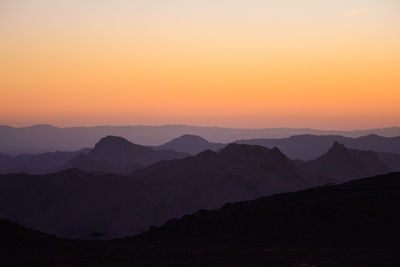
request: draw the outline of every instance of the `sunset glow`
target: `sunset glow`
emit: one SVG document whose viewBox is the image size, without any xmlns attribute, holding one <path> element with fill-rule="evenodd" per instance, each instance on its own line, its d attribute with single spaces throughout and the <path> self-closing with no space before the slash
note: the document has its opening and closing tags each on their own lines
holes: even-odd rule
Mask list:
<svg viewBox="0 0 400 267">
<path fill-rule="evenodd" d="M 398 126 L 400 113 L 400 2 L 389 0 L 293 0 L 271 1 L 252 0 L 156 1 L 105 1 L 2 0 L 0 6 L 0 124 L 19 126 L 46 123 L 62 126 L 82 125 L 169 124 L 213 125 L 235 127 L 302 127 L 347 129 Z"/>
</svg>

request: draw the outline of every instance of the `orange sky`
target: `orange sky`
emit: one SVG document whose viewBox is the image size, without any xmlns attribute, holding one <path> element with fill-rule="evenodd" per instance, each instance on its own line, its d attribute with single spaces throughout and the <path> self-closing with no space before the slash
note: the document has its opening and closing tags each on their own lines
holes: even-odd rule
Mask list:
<svg viewBox="0 0 400 267">
<path fill-rule="evenodd" d="M 173 123 L 238 127 L 302 127 L 348 129 L 399 126 L 400 104 L 400 2 L 389 0 L 283 0 L 277 1 L 243 0 L 163 1 L 93 0 L 82 1 L 30 0 L 1 0 L 0 8 L 0 124 L 19 126 L 46 123 L 62 126 L 82 125 L 159 124 Z"/>
</svg>

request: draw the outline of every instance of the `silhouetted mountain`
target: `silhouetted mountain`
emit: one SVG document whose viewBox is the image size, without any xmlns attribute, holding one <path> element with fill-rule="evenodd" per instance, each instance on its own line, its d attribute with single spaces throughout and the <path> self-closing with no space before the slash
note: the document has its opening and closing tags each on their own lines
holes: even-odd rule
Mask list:
<svg viewBox="0 0 400 267">
<path fill-rule="evenodd" d="M 136 171 L 133 175 L 146 183 L 160 183 L 170 207 L 165 207 L 165 212 L 172 207 L 176 212 L 175 217 L 201 208 L 216 208 L 228 202 L 255 198 L 281 192 L 293 191 L 309 187 L 318 183 L 317 179 L 313 176 L 305 173 L 276 148 L 270 149 L 258 146 L 230 144 L 218 152 L 208 150 L 197 155 L 180 160 L 162 162 L 141 170 Z"/>
<path fill-rule="evenodd" d="M 24 172 L 32 174 L 42 174 L 51 172 L 55 172 L 59 166 L 66 164 L 70 160 L 75 157 L 80 153 L 87 153 L 90 149 L 85 149 L 80 151 L 74 152 L 50 152 L 33 155 L 20 155 L 12 157 L 4 155 L 0 155 L 0 173 L 11 173 Z"/>
<path fill-rule="evenodd" d="M 0 218 L 7 218 L 38 230 L 66 237 L 87 237 L 90 232 L 106 232 L 106 238 L 135 234 L 148 228 L 149 225 L 159 225 L 172 218 L 176 218 L 203 208 L 217 208 L 228 202 L 252 199 L 281 192 L 294 191 L 312 186 L 319 182 L 312 176 L 306 174 L 276 148 L 270 149 L 258 146 L 232 144 L 217 152 L 208 150 L 195 156 L 168 161 L 162 161 L 143 169 L 138 170 L 129 176 L 121 176 L 114 174 L 95 175 L 72 169 L 58 173 L 38 176 L 23 174 L 0 175 Z M 97 155 L 101 159 L 103 148 L 107 148 L 107 157 L 112 149 L 108 149 L 109 144 L 116 142 L 124 147 L 126 152 L 137 151 L 136 146 L 118 138 L 111 137 L 104 140 L 88 154 Z M 140 147 L 140 155 L 149 150 Z M 124 160 L 122 156 L 114 155 L 116 159 Z M 118 148 L 115 152 L 122 153 Z"/>
<path fill-rule="evenodd" d="M 352 180 L 391 172 L 393 170 L 380 161 L 378 155 L 372 151 L 363 151 L 351 149 L 348 149 L 343 145 L 337 142 L 335 142 L 329 150 L 328 152 L 314 160 L 303 162 L 297 161 L 297 165 L 310 173 L 318 174 L 324 177 L 328 177 L 327 182 L 334 183 L 341 183 Z"/>
<path fill-rule="evenodd" d="M 327 151 L 334 142 L 339 142 L 349 148 L 363 150 L 371 150 L 377 152 L 381 152 L 400 153 L 400 136 L 396 137 L 384 137 L 376 135 L 369 135 L 356 138 L 352 138 L 341 136 L 330 136 L 302 135 L 279 139 L 260 139 L 240 140 L 236 143 L 259 145 L 267 147 L 277 147 L 291 159 L 310 160 L 320 156 Z"/>
<path fill-rule="evenodd" d="M 400 247 L 400 217 L 398 213 L 398 203 L 400 203 L 400 173 L 393 173 L 388 175 L 372 177 L 335 186 L 327 186 L 294 193 L 282 194 L 260 199 L 226 205 L 221 209 L 209 211 L 201 210 L 191 215 L 187 215 L 180 219 L 175 219 L 158 228 L 154 227 L 151 230 L 131 239 L 143 246 L 150 246 L 212 247 L 269 248 L 377 248 Z"/>
<path fill-rule="evenodd" d="M 180 137 L 174 139 L 162 145 L 154 148 L 157 149 L 168 149 L 180 152 L 183 152 L 195 155 L 206 150 L 211 150 L 215 151 L 222 148 L 225 144 L 217 143 L 211 143 L 205 139 L 199 136 L 191 135 L 186 134 Z"/>
<path fill-rule="evenodd" d="M 108 136 L 101 139 L 89 153 L 85 154 L 80 154 L 61 167 L 62 169 L 75 168 L 90 172 L 111 172 L 123 174 L 130 174 L 134 169 L 142 168 L 163 160 L 168 160 L 182 158 L 188 156 L 188 154 L 169 150 L 154 150 L 150 148 L 132 143 L 121 137 Z"/>
<path fill-rule="evenodd" d="M 400 136 L 400 128 L 395 127 L 389 128 L 354 131 L 328 131 L 308 129 L 279 128 L 261 129 L 238 129 L 215 127 L 203 127 L 179 125 L 149 126 L 107 126 L 58 128 L 48 125 L 36 125 L 31 127 L 17 128 L 6 126 L 0 126 L 0 153 L 13 155 L 38 153 L 60 151 L 76 151 L 88 147 L 93 147 L 96 142 L 101 138 L 109 135 L 120 136 L 126 139 L 142 145 L 151 145 L 155 146 L 160 145 L 172 139 L 185 134 L 197 135 L 213 142 L 227 143 L 241 139 L 266 138 L 283 138 L 295 135 L 307 134 L 324 135 L 340 135 L 352 137 L 356 137 L 373 133 L 378 135 L 391 137 L 396 136 Z M 285 154 L 287 151 L 276 144 Z M 396 152 L 394 151 L 376 150 L 382 152 Z M 340 140 L 336 140 L 346 145 L 349 145 Z M 325 147 L 322 151 L 326 151 L 329 147 Z M 324 152 L 311 157 L 314 158 Z M 330 140 L 329 145 L 335 141 Z M 360 149 L 367 149 L 365 148 L 353 147 Z M 288 154 L 290 158 L 293 155 Z"/>
</svg>

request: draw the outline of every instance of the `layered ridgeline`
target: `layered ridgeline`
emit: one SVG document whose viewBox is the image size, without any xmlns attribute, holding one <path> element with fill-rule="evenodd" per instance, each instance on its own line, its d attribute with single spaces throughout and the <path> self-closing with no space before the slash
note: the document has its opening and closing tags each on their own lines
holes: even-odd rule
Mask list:
<svg viewBox="0 0 400 267">
<path fill-rule="evenodd" d="M 94 152 L 88 153 L 92 150 L 88 148 L 75 152 L 50 152 L 38 154 L 13 156 L 4 155 L 0 154 L 0 173 L 11 173 L 24 172 L 34 174 L 41 174 L 59 171 L 63 169 L 72 168 L 78 168 L 92 172 L 113 172 L 125 174 L 139 168 L 147 166 L 161 160 L 165 160 L 184 157 L 190 154 L 195 155 L 207 150 L 218 151 L 222 149 L 227 144 L 217 143 L 213 143 L 199 136 L 190 135 L 186 134 L 160 146 L 146 147 L 132 143 L 123 138 L 110 136 L 102 139 L 96 143 Z M 272 139 L 266 142 L 265 139 L 259 140 L 249 140 L 240 142 L 258 143 L 270 148 L 277 147 L 281 150 L 285 150 L 293 156 L 288 158 L 308 158 L 312 155 L 317 155 L 313 159 L 319 157 L 327 151 L 333 143 L 339 140 L 344 140 L 351 144 L 346 146 L 353 149 L 356 147 L 362 147 L 366 150 L 383 151 L 399 151 L 398 138 L 386 138 L 373 136 L 351 139 L 338 136 L 297 136 L 287 139 Z M 380 161 L 384 162 L 390 169 L 400 171 L 400 154 L 385 152 L 376 152 Z M 372 139 L 381 140 L 374 143 Z"/>
<path fill-rule="evenodd" d="M 168 160 L 182 158 L 188 156 L 188 154 L 171 150 L 162 149 L 156 150 L 148 147 L 135 144 L 121 137 L 112 136 L 108 136 L 101 139 L 90 152 L 86 154 L 82 153 L 72 159 L 67 163 L 59 168 L 61 169 L 76 168 L 89 172 L 107 172 L 124 174 L 128 174 L 137 169 L 142 168 L 163 160 Z"/>
<path fill-rule="evenodd" d="M 280 192 L 294 191 L 312 186 L 317 183 L 317 178 L 305 173 L 277 149 L 271 149 L 255 146 L 231 144 L 219 152 L 208 151 L 187 158 L 161 162 L 135 172 L 129 176 L 121 176 L 113 174 L 92 174 L 73 169 L 53 174 L 37 176 L 24 174 L 0 175 L 0 189 L 1 217 L 10 219 L 32 228 L 66 237 L 87 237 L 90 232 L 102 232 L 109 238 L 134 234 L 146 229 L 151 225 L 158 225 L 170 219 L 179 217 L 202 208 L 217 208 L 228 202 L 251 199 Z"/>
<path fill-rule="evenodd" d="M 357 137 L 372 134 L 389 137 L 400 136 L 400 128 L 396 127 L 391 128 L 375 129 L 355 131 L 328 131 L 308 129 L 279 128 L 261 129 L 238 129 L 215 127 L 203 127 L 180 125 L 148 126 L 110 126 L 78 127 L 60 128 L 49 125 L 36 125 L 31 127 L 17 128 L 6 126 L 0 126 L 0 153 L 16 155 L 19 154 L 28 154 L 59 151 L 77 151 L 83 148 L 89 147 L 93 147 L 98 140 L 105 136 L 120 136 L 126 139 L 131 140 L 138 144 L 156 146 L 167 142 L 176 137 L 188 134 L 201 136 L 213 142 L 228 143 L 241 139 L 268 138 L 284 138 L 296 135 L 310 134 L 317 135 L 339 135 L 351 137 Z M 349 145 L 341 140 L 330 140 L 328 146 L 319 154 L 315 155 L 310 158 L 299 158 L 302 159 L 311 159 L 323 154 L 334 141 L 338 141 L 347 145 Z M 277 146 L 290 157 L 292 156 L 287 150 Z M 369 148 L 353 147 L 359 149 L 375 149 Z M 397 152 L 383 150 L 383 152 Z M 400 153 L 400 149 L 396 151 Z M 271 147 L 275 146 L 270 144 Z"/>
<path fill-rule="evenodd" d="M 159 162 L 145 168 L 139 169 L 127 176 L 101 172 L 90 173 L 75 169 L 66 170 L 58 173 L 38 176 L 24 174 L 0 175 L 0 217 L 7 218 L 38 230 L 66 237 L 87 237 L 90 232 L 103 232 L 108 238 L 130 235 L 145 230 L 151 225 L 159 225 L 172 218 L 176 218 L 199 209 L 211 209 L 221 207 L 224 203 L 253 199 L 278 193 L 294 191 L 320 185 L 353 179 L 366 174 L 376 174 L 392 171 L 371 152 L 356 152 L 352 151 L 331 157 L 337 149 L 348 150 L 336 143 L 323 159 L 310 162 L 295 162 L 290 160 L 277 148 L 269 149 L 264 147 L 251 145 L 230 144 L 217 152 L 208 150 L 197 155 L 173 160 Z M 123 146 L 114 150 L 118 154 L 113 155 L 108 148 L 104 156 L 108 158 L 116 157 L 119 163 L 118 153 L 130 151 L 130 143 L 123 142 Z M 337 173 L 337 169 L 343 168 L 342 159 L 347 162 L 350 158 L 353 167 L 349 170 Z M 88 155 L 94 151 L 96 155 L 103 155 L 95 148 Z M 353 153 L 362 155 L 354 158 Z M 105 143 L 99 142 L 100 149 Z M 113 142 L 122 140 L 112 138 Z M 152 150 L 151 154 L 160 152 Z M 342 156 L 349 154 L 348 159 Z"/>
<path fill-rule="evenodd" d="M 256 139 L 240 140 L 236 143 L 258 145 L 268 147 L 277 147 L 291 159 L 310 160 L 314 159 L 320 156 L 330 148 L 334 142 L 338 142 L 349 148 L 361 150 L 371 150 L 377 152 L 384 152 L 400 154 L 400 136 L 396 137 L 385 137 L 372 134 L 370 135 L 354 138 L 336 135 L 298 135 L 287 138 L 267 139 Z"/>
</svg>

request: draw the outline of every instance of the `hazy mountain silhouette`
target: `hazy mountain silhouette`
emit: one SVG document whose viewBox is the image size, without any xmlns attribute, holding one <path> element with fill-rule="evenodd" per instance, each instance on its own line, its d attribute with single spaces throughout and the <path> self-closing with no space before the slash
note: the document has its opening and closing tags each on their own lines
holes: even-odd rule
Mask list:
<svg viewBox="0 0 400 267">
<path fill-rule="evenodd" d="M 66 164 L 67 162 L 81 153 L 87 153 L 91 149 L 82 149 L 84 150 L 73 152 L 50 152 L 32 155 L 27 154 L 23 155 L 14 156 L 0 155 L 0 173 L 11 173 L 24 172 L 34 174 L 42 174 L 51 172 L 55 172 L 59 166 Z"/>
<path fill-rule="evenodd" d="M 89 153 L 85 154 L 82 153 L 71 159 L 68 163 L 61 167 L 62 169 L 75 168 L 90 172 L 111 172 L 115 173 L 128 174 L 136 169 L 148 166 L 162 160 L 167 160 L 187 157 L 189 154 L 168 150 L 154 150 L 150 148 L 132 143 L 121 137 L 108 136 L 101 139 Z"/>
<path fill-rule="evenodd" d="M 221 143 L 212 143 L 203 138 L 199 136 L 191 135 L 188 134 L 181 136 L 170 141 L 162 145 L 154 148 L 157 149 L 168 149 L 180 152 L 183 152 L 195 155 L 206 150 L 211 150 L 215 151 L 222 148 L 225 145 Z"/>
<path fill-rule="evenodd" d="M 147 229 L 149 225 L 159 225 L 172 218 L 176 218 L 203 208 L 217 208 L 228 202 L 252 199 L 281 192 L 293 191 L 309 187 L 316 183 L 315 179 L 305 173 L 276 148 L 270 149 L 258 146 L 231 144 L 217 153 L 209 150 L 194 156 L 168 161 L 163 161 L 143 169 L 138 170 L 129 176 L 121 176 L 114 174 L 95 175 L 72 169 L 58 173 L 38 176 L 23 174 L 0 175 L 1 202 L 0 217 L 7 218 L 38 230 L 66 237 L 88 237 L 88 233 L 97 232 L 106 233 L 106 237 L 123 236 L 133 234 Z M 101 154 L 96 147 L 90 153 Z M 124 147 L 129 146 L 124 140 Z M 111 143 L 120 141 L 112 139 Z M 129 147 L 124 151 L 130 151 Z M 103 144 L 99 143 L 101 149 Z"/>
<path fill-rule="evenodd" d="M 363 179 L 335 186 L 328 186 L 292 193 L 276 195 L 251 201 L 228 204 L 221 209 L 209 211 L 201 210 L 191 215 L 187 215 L 180 219 L 175 219 L 158 228 L 154 228 L 132 239 L 144 246 L 157 246 L 206 247 L 278 248 L 327 248 L 331 247 L 342 248 L 377 248 L 400 247 L 400 217 L 398 213 L 398 203 L 400 203 L 400 172 L 386 175 Z"/>
<path fill-rule="evenodd" d="M 334 183 L 341 183 L 352 180 L 391 172 L 393 170 L 383 163 L 379 158 L 378 154 L 372 151 L 363 151 L 351 149 L 348 149 L 343 145 L 337 142 L 335 142 L 329 150 L 328 152 L 314 160 L 305 162 L 297 161 L 298 166 L 311 173 L 318 174 L 323 177 L 328 177 L 327 182 Z"/>
<path fill-rule="evenodd" d="M 327 135 L 340 135 L 352 137 L 356 137 L 366 135 L 371 133 L 389 137 L 400 136 L 400 128 L 396 127 L 390 128 L 377 129 L 354 131 L 330 131 L 307 129 L 281 128 L 259 129 L 238 129 L 215 127 L 203 127 L 180 125 L 148 126 L 112 126 L 78 127 L 60 128 L 48 125 L 36 125 L 31 127 L 17 128 L 6 126 L 0 126 L 0 153 L 13 155 L 60 151 L 76 151 L 88 147 L 93 147 L 96 142 L 101 138 L 109 135 L 120 136 L 126 139 L 142 145 L 151 145 L 156 146 L 167 142 L 172 139 L 185 134 L 197 135 L 213 142 L 228 143 L 241 139 L 266 138 L 282 138 L 291 136 L 304 134 Z M 288 151 L 277 145 L 283 151 L 286 153 Z M 375 149 L 369 148 L 353 147 L 360 149 Z M 382 150 L 382 152 L 396 152 L 390 151 Z M 322 153 L 312 156 L 311 158 L 318 156 Z M 336 140 L 330 140 L 329 144 Z M 288 157 L 293 157 L 289 153 Z M 325 147 L 325 151 L 329 148 Z"/>
<path fill-rule="evenodd" d="M 314 135 L 301 135 L 278 139 L 260 139 L 240 140 L 236 143 L 260 145 L 267 147 L 277 147 L 290 158 L 293 159 L 310 160 L 320 156 L 327 151 L 334 142 L 339 142 L 349 148 L 363 150 L 371 150 L 377 152 L 387 152 L 400 154 L 400 136 L 396 137 L 384 137 L 376 135 L 370 135 L 354 138 L 339 136 L 322 135 L 318 136 Z"/>
</svg>

